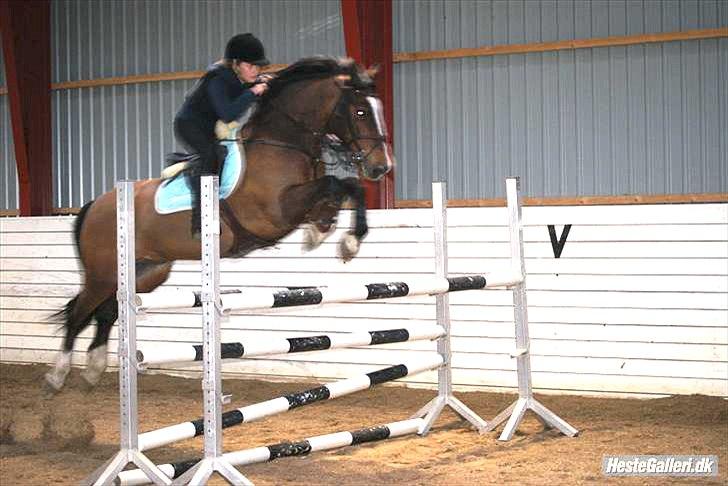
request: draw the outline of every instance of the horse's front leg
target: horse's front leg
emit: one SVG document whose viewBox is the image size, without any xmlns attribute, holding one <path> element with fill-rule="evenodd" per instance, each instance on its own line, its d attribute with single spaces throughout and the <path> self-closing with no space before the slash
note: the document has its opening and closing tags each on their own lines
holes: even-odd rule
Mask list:
<svg viewBox="0 0 728 486">
<path fill-rule="evenodd" d="M 358 254 L 361 242 L 368 232 L 368 227 L 366 213 L 365 191 L 359 180 L 355 178 L 340 179 L 343 190 L 346 195 L 354 204 L 354 211 L 352 217 L 353 230 L 349 231 L 343 235 L 339 243 L 339 256 L 345 263 Z"/>
<path fill-rule="evenodd" d="M 333 176 L 326 176 L 291 188 L 281 197 L 281 204 L 284 214 L 289 215 L 289 221 L 302 220 L 310 221 L 316 217 L 312 226 L 320 226 L 314 230 L 323 234 L 317 237 L 314 233 L 314 237 L 319 243 L 334 230 L 331 227 L 344 199 L 348 198 L 353 201 L 355 208 L 353 219 L 354 229 L 343 236 L 339 244 L 339 256 L 345 262 L 350 260 L 358 253 L 360 242 L 368 232 L 364 189 L 356 178 L 339 179 Z M 325 215 L 329 220 L 320 218 Z M 305 231 L 311 231 L 310 227 Z"/>
<path fill-rule="evenodd" d="M 311 251 L 319 247 L 323 241 L 335 231 L 337 222 L 337 218 L 340 205 L 333 201 L 328 201 L 324 200 L 316 204 L 306 218 L 308 222 L 304 225 L 303 244 L 303 252 Z"/>
</svg>

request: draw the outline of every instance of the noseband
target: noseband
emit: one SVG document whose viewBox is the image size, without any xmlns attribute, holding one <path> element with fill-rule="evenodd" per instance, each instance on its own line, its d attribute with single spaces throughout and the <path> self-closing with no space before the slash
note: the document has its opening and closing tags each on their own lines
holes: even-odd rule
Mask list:
<svg viewBox="0 0 728 486">
<path fill-rule="evenodd" d="M 268 139 L 244 139 L 243 144 L 264 144 L 298 151 L 307 155 L 314 164 L 322 161 L 320 153 L 323 146 L 329 144 L 323 140 L 328 132 L 327 130 L 335 117 L 345 118 L 351 139 L 342 140 L 342 144 L 348 148 L 347 152 L 350 164 L 360 166 L 366 162 L 373 151 L 377 146 L 386 144 L 386 137 L 382 135 L 367 137 L 361 135 L 347 109 L 352 103 L 355 94 L 364 94 L 360 90 L 350 87 L 339 87 L 340 93 L 338 100 L 323 126 L 321 130 L 314 129 L 294 117 L 275 103 L 271 102 L 270 106 L 280 113 L 296 127 L 313 137 L 313 152 L 302 146 Z M 372 140 L 377 142 L 365 153 L 360 144 L 361 140 Z"/>
<path fill-rule="evenodd" d="M 352 104 L 354 94 L 365 94 L 354 88 L 340 88 L 342 93 L 331 115 L 330 115 L 326 125 L 327 127 L 334 115 L 342 117 L 346 120 L 351 138 L 347 140 L 342 140 L 343 144 L 351 150 L 348 151 L 352 163 L 360 165 L 365 163 L 375 148 L 381 144 L 386 151 L 386 137 L 382 135 L 365 137 L 361 135 L 348 111 L 348 107 Z M 359 142 L 363 140 L 371 140 L 377 142 L 365 154 Z M 373 112 L 371 116 L 377 116 Z"/>
</svg>

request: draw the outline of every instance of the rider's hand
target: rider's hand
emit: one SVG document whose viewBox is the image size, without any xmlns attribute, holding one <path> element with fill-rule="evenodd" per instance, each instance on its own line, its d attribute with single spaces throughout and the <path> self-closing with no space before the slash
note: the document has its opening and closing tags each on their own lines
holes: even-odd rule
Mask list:
<svg viewBox="0 0 728 486">
<path fill-rule="evenodd" d="M 268 89 L 268 85 L 265 83 L 258 83 L 251 87 L 250 90 L 257 96 L 261 96 Z"/>
</svg>

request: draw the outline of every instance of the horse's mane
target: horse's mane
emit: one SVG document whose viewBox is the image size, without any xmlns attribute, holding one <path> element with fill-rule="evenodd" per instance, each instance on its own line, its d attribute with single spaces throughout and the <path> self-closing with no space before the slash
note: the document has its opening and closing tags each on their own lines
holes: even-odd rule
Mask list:
<svg viewBox="0 0 728 486">
<path fill-rule="evenodd" d="M 251 124 L 266 113 L 268 104 L 272 102 L 284 89 L 292 84 L 304 81 L 319 79 L 340 75 L 346 75 L 351 78 L 346 84 L 356 89 L 367 90 L 374 90 L 374 82 L 365 72 L 361 70 L 353 60 L 347 58 L 339 59 L 328 57 L 316 56 L 302 59 L 277 72 L 272 80 L 268 82 L 269 88 L 259 100 L 259 105 Z"/>
<path fill-rule="evenodd" d="M 269 82 L 269 90 L 263 98 L 274 97 L 284 88 L 292 83 L 310 79 L 317 79 L 337 75 L 350 75 L 352 80 L 348 83 L 353 87 L 360 89 L 372 88 L 374 82 L 365 73 L 361 71 L 354 61 L 348 58 L 338 59 L 328 57 L 316 56 L 302 59 L 282 70 L 276 73 L 276 77 Z"/>
</svg>

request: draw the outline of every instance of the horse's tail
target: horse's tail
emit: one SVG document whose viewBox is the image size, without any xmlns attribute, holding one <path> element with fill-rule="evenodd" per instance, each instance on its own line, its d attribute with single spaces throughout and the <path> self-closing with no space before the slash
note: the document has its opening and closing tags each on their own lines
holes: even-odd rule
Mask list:
<svg viewBox="0 0 728 486">
<path fill-rule="evenodd" d="M 67 302 L 63 308 L 57 312 L 52 314 L 49 320 L 59 322 L 62 326 L 67 328 L 71 326 L 73 323 L 74 310 L 78 299 L 78 294 Z M 80 237 L 82 226 L 88 211 L 94 201 L 90 201 L 83 206 L 79 212 L 74 222 L 74 241 L 78 255 L 80 256 Z M 83 325 L 87 325 L 92 316 L 92 314 L 85 317 Z"/>
<path fill-rule="evenodd" d="M 51 321 L 57 322 L 64 327 L 68 327 L 71 322 L 75 306 L 78 299 L 78 295 L 76 295 L 66 303 L 62 309 L 52 314 L 49 319 Z"/>
<path fill-rule="evenodd" d="M 80 210 L 75 220 L 74 225 L 74 238 L 77 251 L 80 257 L 80 235 L 83 223 L 86 217 L 87 213 L 94 201 L 93 200 L 86 203 Z"/>
</svg>

